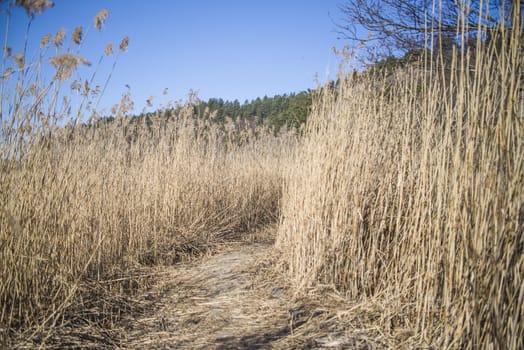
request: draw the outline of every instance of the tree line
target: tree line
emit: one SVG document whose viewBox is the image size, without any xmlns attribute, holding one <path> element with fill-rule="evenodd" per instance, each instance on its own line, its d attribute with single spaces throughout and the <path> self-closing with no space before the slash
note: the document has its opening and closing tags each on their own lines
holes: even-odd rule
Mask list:
<svg viewBox="0 0 524 350">
<path fill-rule="evenodd" d="M 237 99 L 231 101 L 220 98 L 210 98 L 207 100 L 201 100 L 197 98 L 191 98 L 186 104 L 167 109 L 160 111 L 141 113 L 136 115 L 130 116 L 131 122 L 137 122 L 144 119 L 147 125 L 153 116 L 160 116 L 164 118 L 170 118 L 178 115 L 181 109 L 186 108 L 188 103 L 193 110 L 193 114 L 195 118 L 205 120 L 222 125 L 230 123 L 241 129 L 248 127 L 265 126 L 277 133 L 284 127 L 289 128 L 298 128 L 305 123 L 311 109 L 313 90 L 309 89 L 298 93 L 292 92 L 288 94 L 276 95 L 272 97 L 265 96 L 250 100 L 246 100 L 242 103 Z M 102 118 L 103 123 L 115 121 L 114 115 Z"/>
<path fill-rule="evenodd" d="M 253 122 L 258 125 L 266 125 L 277 131 L 284 126 L 289 127 L 298 127 L 305 122 L 310 111 L 312 102 L 311 90 L 296 93 L 292 93 L 280 95 L 276 95 L 272 97 L 265 96 L 262 98 L 259 97 L 250 101 L 246 100 L 241 104 L 238 100 L 230 101 L 225 101 L 221 98 L 211 98 L 206 101 L 199 101 L 199 103 L 194 105 L 195 115 L 204 118 L 210 118 L 219 123 L 225 123 L 227 118 L 234 120 L 241 120 Z"/>
</svg>

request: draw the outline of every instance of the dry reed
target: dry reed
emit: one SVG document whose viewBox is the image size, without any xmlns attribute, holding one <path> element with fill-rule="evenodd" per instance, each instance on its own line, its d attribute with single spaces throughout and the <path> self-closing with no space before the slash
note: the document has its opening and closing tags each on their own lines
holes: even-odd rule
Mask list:
<svg viewBox="0 0 524 350">
<path fill-rule="evenodd" d="M 79 64 L 88 63 L 83 57 L 72 51 L 61 52 L 66 33 L 61 29 L 49 43 L 50 35 L 42 41 L 42 54 L 36 63 L 27 64 L 25 51 L 16 59 L 4 55 L 4 73 L 12 69 L 11 80 L 2 80 L 2 108 L 10 113 L 3 114 L 0 147 L 0 347 L 25 346 L 50 346 L 51 342 L 63 340 L 62 346 L 72 346 L 71 337 L 81 344 L 80 332 L 87 340 L 93 327 L 110 330 L 127 304 L 121 300 L 147 284 L 149 276 L 144 276 L 143 267 L 172 263 L 201 253 L 226 240 L 241 239 L 241 234 L 278 220 L 282 178 L 280 163 L 292 146 L 293 138 L 276 138 L 267 130 L 228 130 L 193 116 L 193 107 L 190 103 L 176 112 L 160 111 L 145 118 L 132 120 L 124 116 L 132 107 L 128 94 L 114 110 L 117 117 L 112 123 L 92 118 L 87 124 L 83 118 L 88 113 L 97 116 L 91 107 L 97 104 L 103 91 L 97 93 L 94 75 L 110 50 L 105 50 L 90 80 L 71 82 L 71 93 L 77 92 L 81 99 L 77 113 L 71 113 L 71 102 L 67 98 L 62 102 L 64 87 Z M 55 78 L 45 85 L 40 79 L 43 60 L 49 61 L 56 70 Z M 94 26 L 100 31 L 108 14 L 105 9 L 95 17 Z M 50 2 L 22 2 L 29 12 L 39 12 L 40 3 L 46 6 Z M 87 35 L 77 28 L 72 34 L 72 42 L 83 43 Z M 44 55 L 50 44 L 58 50 L 53 58 Z M 129 40 L 126 36 L 118 47 L 121 52 L 127 49 Z M 60 333 L 66 328 L 72 331 L 67 335 Z"/>
<path fill-rule="evenodd" d="M 240 239 L 241 234 L 277 220 L 282 178 L 278 164 L 281 152 L 288 146 L 271 136 L 246 137 L 244 145 L 226 141 L 226 133 L 214 125 L 199 122 L 190 115 L 192 108 L 168 120 L 157 116 L 149 119 L 150 123 L 132 123 L 123 117 L 111 123 L 40 131 L 47 134 L 37 139 L 22 159 L 12 162 L 2 169 L 2 266 L 0 273 L 0 295 L 2 307 L 2 322 L 8 329 L 28 326 L 53 327 L 71 304 L 79 302 L 77 291 L 88 281 L 106 283 L 111 280 L 121 280 L 127 286 L 137 265 L 169 264 L 205 251 L 217 243 L 232 239 Z M 122 289 L 122 283 L 111 283 L 110 288 Z"/>
<path fill-rule="evenodd" d="M 344 78 L 336 89 L 323 89 L 314 104 L 306 132 L 295 161 L 289 168 L 282 200 L 282 216 L 277 242 L 284 255 L 290 273 L 298 286 L 331 285 L 345 293 L 348 305 L 356 305 L 354 309 L 370 309 L 363 304 L 381 310 L 382 318 L 361 327 L 381 328 L 380 333 L 392 339 L 408 330 L 410 347 L 519 349 L 524 347 L 524 235 L 523 181 L 524 177 L 522 70 L 524 66 L 522 51 L 521 16 L 516 3 L 513 29 L 502 28 L 498 45 L 486 45 L 478 40 L 476 51 L 455 50 L 451 62 L 430 59 L 396 72 L 394 77 L 367 74 L 352 74 Z M 349 320 L 348 329 L 356 324 Z"/>
<path fill-rule="evenodd" d="M 54 59 L 58 74 L 49 86 L 22 80 L 37 64 L 27 64 L 25 53 L 13 56 L 13 65 L 3 65 L 2 77 L 21 79 L 12 95 L 5 94 L 6 83 L 2 80 L 2 108 L 8 107 L 10 119 L 2 120 L 0 147 L 0 346 L 20 346 L 49 345 L 61 328 L 75 329 L 61 340 L 74 347 L 80 323 L 86 332 L 111 328 L 128 305 L 124 296 L 148 284 L 141 267 L 176 262 L 275 221 L 281 212 L 277 243 L 296 286 L 331 286 L 346 294 L 336 298 L 339 308 L 348 307 L 321 322 L 337 322 L 336 332 L 356 332 L 363 343 L 397 347 L 478 348 L 523 348 L 524 331 L 523 179 L 524 175 L 522 77 L 523 61 L 520 17 L 515 17 L 513 30 L 502 30 L 499 45 L 486 46 L 479 41 L 475 52 L 455 51 L 451 63 L 429 59 L 385 77 L 366 73 L 344 76 L 336 88 L 320 89 L 299 148 L 294 148 L 294 136 L 222 128 L 194 117 L 191 104 L 169 117 L 162 112 L 136 122 L 122 116 L 132 107 L 127 95 L 113 111 L 118 116 L 113 123 L 93 122 L 84 125 L 77 118 L 65 126 L 68 105 L 59 105 L 60 89 L 83 59 L 75 53 L 59 53 Z M 96 346 L 118 346 L 108 333 L 91 332 Z M 60 51 L 66 34 L 61 30 L 51 40 L 49 35 L 42 40 L 43 49 L 52 44 Z M 49 1 L 19 2 L 31 15 L 50 5 Z M 92 96 L 93 79 L 71 84 L 83 96 Z M 94 21 L 94 28 L 102 29 L 108 11 L 101 11 Z M 83 43 L 87 32 L 73 32 L 73 43 Z M 120 52 L 127 50 L 128 38 L 119 45 Z M 113 52 L 113 45 L 106 46 L 106 56 Z"/>
</svg>

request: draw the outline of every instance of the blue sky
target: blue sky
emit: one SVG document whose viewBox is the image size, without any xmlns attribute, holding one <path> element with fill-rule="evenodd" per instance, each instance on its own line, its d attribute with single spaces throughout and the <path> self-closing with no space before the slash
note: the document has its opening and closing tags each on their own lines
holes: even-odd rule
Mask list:
<svg viewBox="0 0 524 350">
<path fill-rule="evenodd" d="M 117 49 L 122 37 L 129 36 L 129 50 L 118 57 L 117 64 L 100 105 L 106 108 L 119 101 L 128 84 L 137 110 L 141 111 L 150 96 L 154 96 L 155 107 L 169 100 L 185 99 L 190 90 L 197 90 L 201 99 L 218 97 L 229 100 L 237 99 L 241 102 L 259 97 L 299 91 L 316 87 L 316 75 L 324 82 L 328 73 L 333 77 L 337 69 L 337 59 L 332 51 L 333 47 L 341 47 L 346 43 L 338 39 L 333 20 L 340 15 L 337 6 L 342 0 L 114 0 L 55 0 L 55 6 L 35 18 L 31 26 L 28 46 L 34 50 L 45 33 L 55 34 L 59 28 L 64 28 L 69 37 L 76 26 L 93 27 L 93 17 L 103 8 L 110 10 L 102 32 L 91 29 L 85 37 L 81 52 L 94 65 L 87 69 L 81 69 L 74 78 L 89 79 L 107 43 L 111 42 Z M 22 9 L 16 9 L 12 13 L 9 41 L 15 52 L 22 49 L 28 17 Z M 101 86 L 111 70 L 115 56 L 104 59 L 97 73 L 98 81 Z M 1 13 L 0 36 L 4 37 L 5 14 Z M 162 93 L 166 87 L 169 92 L 166 97 Z"/>
</svg>

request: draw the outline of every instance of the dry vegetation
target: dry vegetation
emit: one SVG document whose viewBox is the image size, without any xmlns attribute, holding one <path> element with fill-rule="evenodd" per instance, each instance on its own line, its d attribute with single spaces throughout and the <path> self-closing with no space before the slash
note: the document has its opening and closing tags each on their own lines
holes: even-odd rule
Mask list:
<svg viewBox="0 0 524 350">
<path fill-rule="evenodd" d="M 277 216 L 281 179 L 276 151 L 285 149 L 263 138 L 244 146 L 217 140 L 221 133 L 216 127 L 203 130 L 203 126 L 194 126 L 194 119 L 178 116 L 168 122 L 155 117 L 150 128 L 144 125 L 120 125 L 126 121 L 121 119 L 107 127 L 80 127 L 40 138 L 22 159 L 7 166 L 2 173 L 5 200 L 3 210 L 2 239 L 7 249 L 2 252 L 1 288 L 4 320 L 8 325 L 23 320 L 37 323 L 48 319 L 49 305 L 53 306 L 55 316 L 72 301 L 79 283 L 84 279 L 102 281 L 121 279 L 127 284 L 127 270 L 138 264 L 172 263 L 187 255 L 194 255 L 220 241 L 235 237 L 262 224 L 274 221 Z"/>
<path fill-rule="evenodd" d="M 9 56 L 5 62 L 13 62 L 11 73 L 2 83 L 5 89 L 14 86 L 15 92 L 2 94 L 3 108 L 7 112 L 0 138 L 0 316 L 0 346 L 13 346 L 12 339 L 29 344 L 46 344 L 46 337 L 53 338 L 53 332 L 62 328 L 74 329 L 92 325 L 110 329 L 129 305 L 120 302 L 135 291 L 147 286 L 148 279 L 147 266 L 173 263 L 199 254 L 226 240 L 237 239 L 244 233 L 277 220 L 282 180 L 280 164 L 285 161 L 294 137 L 277 138 L 262 130 L 237 130 L 197 120 L 190 105 L 167 118 L 160 112 L 137 121 L 120 116 L 112 123 L 94 120 L 85 125 L 78 119 L 71 121 L 63 120 L 70 104 L 61 105 L 60 90 L 76 67 L 76 62 L 62 62 L 63 57 L 78 57 L 59 50 L 66 39 L 62 30 L 54 38 L 47 37 L 43 42 L 42 53 L 50 46 L 59 53 L 49 60 L 57 70 L 54 79 L 47 84 L 40 80 L 40 64 L 27 65 Z M 97 92 L 89 87 L 92 79 L 70 87 L 85 96 L 83 106 L 96 103 Z M 107 13 L 103 11 L 96 17 L 95 26 L 99 30 Z M 122 115 L 130 102 L 124 97 L 122 105 L 113 110 Z M 70 40 L 79 43 L 78 28 Z M 94 331 L 86 327 L 85 334 Z"/>
<path fill-rule="evenodd" d="M 521 26 L 503 32 L 502 47 L 485 47 L 479 43 L 477 52 L 455 52 L 451 65 L 423 63 L 401 71 L 389 79 L 363 74 L 345 77 L 337 90 L 324 90 L 316 102 L 295 161 L 288 169 L 282 204 L 282 216 L 277 243 L 298 286 L 329 285 L 344 292 L 351 311 L 346 317 L 348 328 L 381 329 L 373 334 L 388 340 L 393 347 L 482 348 L 522 348 L 524 336 L 524 238 L 522 232 L 524 225 L 524 144 L 522 77 L 523 63 Z"/>
<path fill-rule="evenodd" d="M 78 291 L 84 281 L 95 281 L 113 289 L 128 288 L 136 283 L 133 271 L 141 265 L 172 263 L 184 257 L 197 254 L 224 240 L 236 238 L 244 232 L 277 220 L 282 180 L 278 163 L 284 158 L 280 153 L 290 146 L 281 139 L 245 135 L 246 145 L 220 140 L 228 134 L 214 126 L 199 124 L 190 116 L 178 115 L 168 120 L 153 116 L 151 125 L 130 124 L 126 119 L 120 119 L 108 125 L 59 129 L 37 136 L 29 151 L 18 160 L 7 163 L 2 169 L 2 255 L 1 280 L 2 322 L 10 328 L 25 325 L 44 327 L 60 322 L 64 311 L 77 300 Z"/>
<path fill-rule="evenodd" d="M 0 138 L 0 346 L 45 346 L 57 340 L 56 330 L 82 328 L 101 344 L 112 335 L 96 335 L 93 329 L 111 329 L 125 311 L 137 307 L 126 297 L 147 287 L 152 277 L 147 267 L 173 263 L 192 257 L 267 224 L 278 222 L 277 247 L 297 291 L 315 287 L 320 301 L 326 287 L 337 291 L 337 315 L 320 323 L 326 329 L 335 324 L 338 332 L 375 339 L 368 343 L 394 347 L 481 348 L 522 349 L 524 336 L 524 207 L 524 140 L 522 84 L 523 59 L 520 21 L 516 17 L 514 30 L 503 31 L 502 47 L 478 45 L 475 54 L 456 51 L 451 64 L 427 59 L 387 77 L 368 74 L 345 74 L 336 88 L 319 89 L 311 115 L 298 145 L 293 134 L 275 136 L 266 130 L 234 130 L 197 119 L 189 106 L 168 118 L 161 112 L 137 122 L 120 116 L 114 122 L 64 123 L 55 116 L 68 108 L 58 107 L 58 89 L 22 80 L 13 96 L 1 95 L 5 113 Z M 61 84 L 82 60 L 76 58 L 73 67 L 58 63 L 54 84 Z M 313 321 L 296 330 L 297 334 L 318 331 Z M 20 73 L 26 65 L 14 57 Z M 43 105 L 54 113 L 39 113 Z M 74 42 L 82 40 L 75 29 Z"/>
</svg>

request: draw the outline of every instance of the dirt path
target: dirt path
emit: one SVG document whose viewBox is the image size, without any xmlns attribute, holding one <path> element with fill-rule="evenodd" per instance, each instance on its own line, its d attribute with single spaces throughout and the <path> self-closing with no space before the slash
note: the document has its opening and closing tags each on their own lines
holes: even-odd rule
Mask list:
<svg viewBox="0 0 524 350">
<path fill-rule="evenodd" d="M 368 349 L 389 348 L 375 341 L 377 332 L 370 337 L 369 327 L 359 331 L 355 327 L 373 315 L 372 323 L 381 315 L 366 307 L 362 313 L 354 315 L 354 306 L 349 310 L 345 299 L 330 291 L 329 286 L 297 291 L 277 266 L 279 260 L 272 244 L 228 242 L 217 254 L 204 256 L 187 263 L 179 263 L 174 266 L 154 267 L 145 274 L 150 280 L 150 288 L 136 295 L 117 298 L 112 294 L 107 300 L 102 292 L 99 302 L 88 309 L 91 315 L 100 314 L 104 323 L 99 326 L 82 317 L 82 311 L 71 316 L 71 320 L 53 328 L 54 333 L 43 333 L 44 340 L 35 336 L 36 332 L 21 334 L 14 348 L 27 349 L 38 347 L 51 349 L 74 348 L 105 349 L 329 349 Z M 108 307 L 109 312 L 120 311 L 114 319 L 103 317 L 108 312 L 104 307 Z"/>
<path fill-rule="evenodd" d="M 292 300 L 287 293 L 288 289 L 282 280 L 266 278 L 265 274 L 270 272 L 272 246 L 267 244 L 244 244 L 230 247 L 218 254 L 189 264 L 172 268 L 152 290 L 143 297 L 158 300 L 151 313 L 136 319 L 131 323 L 125 348 L 154 349 L 247 349 L 286 348 L 284 338 L 293 336 L 293 329 L 303 324 L 310 315 L 306 309 Z"/>
</svg>

